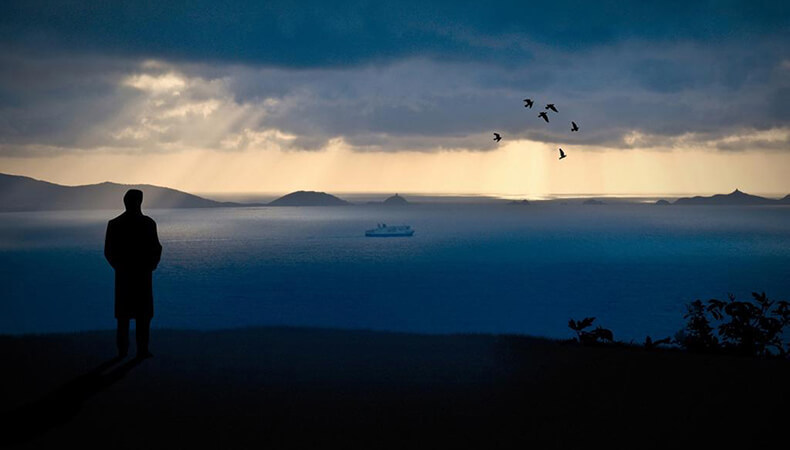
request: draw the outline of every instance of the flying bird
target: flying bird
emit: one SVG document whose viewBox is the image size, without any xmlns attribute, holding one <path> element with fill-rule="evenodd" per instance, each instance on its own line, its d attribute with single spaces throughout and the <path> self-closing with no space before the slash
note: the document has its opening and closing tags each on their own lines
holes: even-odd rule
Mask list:
<svg viewBox="0 0 790 450">
<path fill-rule="evenodd" d="M 531 109 L 534 103 L 531 99 L 528 98 L 523 100 L 525 103 L 524 107 L 526 108 L 530 108 Z"/>
<path fill-rule="evenodd" d="M 549 121 L 549 119 L 546 112 L 544 111 L 539 113 L 538 116 L 542 118 L 548 123 Z"/>
<path fill-rule="evenodd" d="M 558 112 L 554 104 L 547 104 L 545 108 L 547 110 L 551 110 L 555 112 Z"/>
<path fill-rule="evenodd" d="M 493 133 L 495 137 L 493 139 L 494 141 L 499 142 L 501 139 L 501 137 L 499 133 Z"/>
<path fill-rule="evenodd" d="M 572 132 L 576 132 L 580 129 L 574 121 L 572 121 L 572 126 L 571 130 Z"/>
<path fill-rule="evenodd" d="M 560 160 L 566 157 L 567 156 L 561 148 L 559 148 L 560 157 L 559 158 Z"/>
</svg>

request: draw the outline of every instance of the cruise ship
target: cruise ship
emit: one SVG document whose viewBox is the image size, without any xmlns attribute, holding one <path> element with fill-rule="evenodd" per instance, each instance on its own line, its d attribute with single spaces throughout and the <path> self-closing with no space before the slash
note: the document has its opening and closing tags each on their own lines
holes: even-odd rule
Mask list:
<svg viewBox="0 0 790 450">
<path fill-rule="evenodd" d="M 370 237 L 408 237 L 414 235 L 414 230 L 409 225 L 388 226 L 385 224 L 378 224 L 377 228 L 365 231 L 365 236 Z"/>
</svg>

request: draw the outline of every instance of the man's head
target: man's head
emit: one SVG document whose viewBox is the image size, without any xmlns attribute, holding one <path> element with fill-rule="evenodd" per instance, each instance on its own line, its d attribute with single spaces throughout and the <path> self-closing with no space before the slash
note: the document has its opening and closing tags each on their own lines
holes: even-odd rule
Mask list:
<svg viewBox="0 0 790 450">
<path fill-rule="evenodd" d="M 135 189 L 131 189 L 126 192 L 123 199 L 126 210 L 132 212 L 140 212 L 143 199 L 143 195 L 142 191 Z"/>
</svg>

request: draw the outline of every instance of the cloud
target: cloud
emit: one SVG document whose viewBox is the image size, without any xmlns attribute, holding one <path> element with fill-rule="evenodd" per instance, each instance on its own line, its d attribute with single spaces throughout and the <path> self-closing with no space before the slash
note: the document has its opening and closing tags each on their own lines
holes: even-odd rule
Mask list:
<svg viewBox="0 0 790 450">
<path fill-rule="evenodd" d="M 135 62 L 97 59 L 71 60 L 63 78 L 36 77 L 37 71 L 48 74 L 60 70 L 62 60 L 46 63 L 17 57 L 2 76 L 19 100 L 0 107 L 0 143 L 3 153 L 18 153 L 26 145 L 37 148 L 134 151 L 173 151 L 193 148 L 229 151 L 249 149 L 322 150 L 334 139 L 341 139 L 356 151 L 385 151 L 490 150 L 496 148 L 489 136 L 497 130 L 509 140 L 524 139 L 555 144 L 618 148 L 675 146 L 678 137 L 693 134 L 711 140 L 788 126 L 787 101 L 790 84 L 784 76 L 782 52 L 765 45 L 757 64 L 750 58 L 755 51 L 739 46 L 720 47 L 714 55 L 708 47 L 683 44 L 670 48 L 652 49 L 653 44 L 631 43 L 581 54 L 543 50 L 535 54 L 539 62 L 509 68 L 471 62 L 441 62 L 417 59 L 360 67 L 301 70 L 240 65 L 192 64 L 145 60 Z M 695 60 L 704 63 L 702 69 L 691 68 L 674 79 L 655 74 Z M 560 108 L 548 124 L 537 118 L 537 111 L 550 100 Z M 523 109 L 521 99 L 528 94 L 538 102 L 536 109 Z M 570 119 L 577 122 L 583 131 L 570 134 Z M 630 70 L 645 63 L 645 54 L 653 54 L 643 71 Z M 739 144 L 732 141 L 718 147 L 733 151 Z M 781 148 L 781 144 L 755 145 L 748 148 Z M 729 73 L 744 71 L 746 76 L 733 76 Z"/>
<path fill-rule="evenodd" d="M 162 75 L 151 75 L 145 74 L 132 75 L 126 78 L 123 82 L 124 85 L 130 86 L 140 90 L 157 93 L 161 92 L 176 91 L 185 86 L 185 81 L 180 77 L 173 73 L 169 73 Z"/>
<path fill-rule="evenodd" d="M 345 2 L 329 7 L 323 2 L 304 2 L 298 9 L 285 2 L 193 3 L 188 15 L 178 3 L 123 4 L 76 1 L 67 8 L 57 3 L 45 8 L 35 2 L 5 2 L 0 8 L 0 155 L 79 151 L 163 152 L 193 149 L 319 151 L 340 140 L 357 152 L 465 150 L 486 151 L 496 148 L 490 134 L 497 130 L 508 140 L 520 139 L 562 145 L 609 148 L 701 146 L 728 151 L 755 149 L 788 150 L 782 139 L 736 138 L 786 130 L 790 125 L 790 100 L 788 6 L 780 2 L 751 7 L 741 2 L 694 4 L 687 2 L 623 5 L 618 2 L 562 2 L 540 7 L 524 2 L 472 5 L 461 2 Z M 551 101 L 561 109 L 547 125 L 520 102 L 526 95 L 536 99 L 538 108 Z M 583 129 L 578 133 L 569 133 L 571 119 Z"/>
<path fill-rule="evenodd" d="M 0 3 L 0 42 L 40 52 L 94 52 L 106 55 L 186 61 L 217 61 L 286 67 L 335 67 L 422 57 L 434 59 L 495 62 L 503 65 L 514 58 L 529 58 L 530 48 L 523 43 L 542 45 L 568 50 L 579 50 L 609 45 L 627 40 L 716 42 L 760 35 L 780 34 L 786 37 L 790 9 L 784 1 L 759 2 L 749 1 L 705 2 L 669 1 L 656 2 L 582 1 L 559 0 L 551 2 L 500 1 L 478 2 L 399 0 L 362 1 L 358 0 L 307 0 L 296 3 L 287 0 L 251 1 L 172 0 L 165 2 L 110 2 L 91 0 L 56 2 L 41 0 L 11 0 Z"/>
</svg>

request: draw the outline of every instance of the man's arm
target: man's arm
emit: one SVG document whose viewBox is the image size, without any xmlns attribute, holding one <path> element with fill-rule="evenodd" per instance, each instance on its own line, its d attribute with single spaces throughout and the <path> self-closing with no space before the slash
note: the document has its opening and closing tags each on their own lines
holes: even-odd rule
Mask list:
<svg viewBox="0 0 790 450">
<path fill-rule="evenodd" d="M 152 252 L 151 269 L 152 271 L 156 269 L 161 259 L 162 247 L 159 241 L 158 236 L 156 224 L 153 220 L 151 221 L 152 225 L 151 227 L 152 233 Z"/>
<path fill-rule="evenodd" d="M 114 245 L 115 239 L 112 224 L 111 222 L 108 222 L 105 238 L 104 253 L 105 258 L 114 269 L 116 269 L 116 258 Z"/>
</svg>

